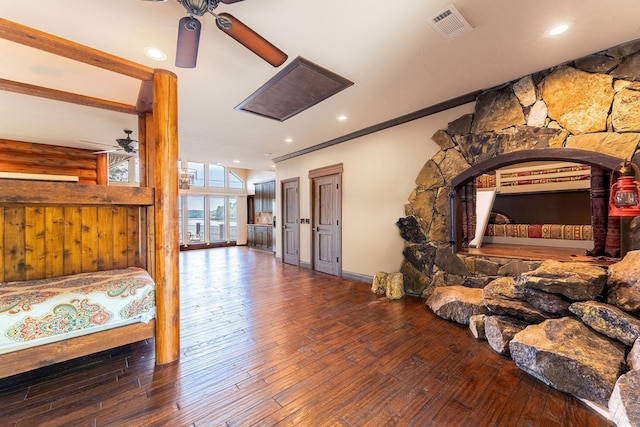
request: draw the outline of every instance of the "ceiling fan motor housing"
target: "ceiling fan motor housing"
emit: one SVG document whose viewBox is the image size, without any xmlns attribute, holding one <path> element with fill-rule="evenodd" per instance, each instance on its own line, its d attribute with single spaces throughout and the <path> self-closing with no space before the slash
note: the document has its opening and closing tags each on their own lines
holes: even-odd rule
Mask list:
<svg viewBox="0 0 640 427">
<path fill-rule="evenodd" d="M 183 6 L 190 15 L 202 16 L 206 13 L 214 10 L 218 6 L 219 2 L 218 0 L 178 0 L 179 3 L 183 5 Z"/>
</svg>

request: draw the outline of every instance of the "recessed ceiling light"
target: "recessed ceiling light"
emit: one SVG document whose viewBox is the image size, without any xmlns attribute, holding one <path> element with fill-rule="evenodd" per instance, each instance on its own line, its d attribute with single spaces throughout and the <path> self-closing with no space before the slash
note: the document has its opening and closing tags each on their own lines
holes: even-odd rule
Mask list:
<svg viewBox="0 0 640 427">
<path fill-rule="evenodd" d="M 345 115 L 339 115 L 337 118 L 337 120 L 341 121 L 345 121 L 347 120 L 347 116 Z"/>
<path fill-rule="evenodd" d="M 237 163 L 236 164 L 241 162 L 238 160 L 233 160 L 233 163 Z"/>
<path fill-rule="evenodd" d="M 153 47 L 146 47 L 142 50 L 145 54 L 145 55 L 152 59 L 159 61 L 163 61 L 167 59 L 167 55 L 161 50 L 157 48 Z"/>
<path fill-rule="evenodd" d="M 286 138 L 284 141 L 289 144 L 292 143 L 293 143 L 293 139 L 289 137 L 290 138 Z"/>
<path fill-rule="evenodd" d="M 271 165 L 272 168 L 276 168 L 276 165 L 274 164 Z"/>
<path fill-rule="evenodd" d="M 571 24 L 565 23 L 553 27 L 549 30 L 547 34 L 550 36 L 556 36 L 561 34 L 567 31 L 571 26 Z"/>
</svg>

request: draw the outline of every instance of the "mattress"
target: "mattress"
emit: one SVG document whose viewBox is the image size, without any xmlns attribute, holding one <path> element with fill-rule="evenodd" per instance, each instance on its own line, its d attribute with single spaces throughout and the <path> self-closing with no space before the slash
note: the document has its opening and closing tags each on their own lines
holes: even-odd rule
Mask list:
<svg viewBox="0 0 640 427">
<path fill-rule="evenodd" d="M 488 224 L 485 232 L 485 236 L 509 237 L 526 238 L 554 239 L 577 240 L 593 240 L 592 225 L 574 225 L 552 224 Z"/>
<path fill-rule="evenodd" d="M 155 317 L 155 284 L 145 269 L 134 267 L 123 269 L 86 273 L 49 279 L 19 282 L 0 283 L 0 354 L 139 322 L 148 322 Z"/>
</svg>

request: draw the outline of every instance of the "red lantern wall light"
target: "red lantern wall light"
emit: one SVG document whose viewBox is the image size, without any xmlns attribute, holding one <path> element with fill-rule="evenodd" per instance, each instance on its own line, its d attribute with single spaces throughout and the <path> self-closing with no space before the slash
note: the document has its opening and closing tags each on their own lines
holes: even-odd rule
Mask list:
<svg viewBox="0 0 640 427">
<path fill-rule="evenodd" d="M 638 168 L 635 164 L 626 160 L 622 163 L 614 170 L 614 176 L 618 176 L 617 180 L 613 183 L 610 189 L 609 212 L 609 216 L 618 217 L 629 217 L 640 216 L 640 184 L 635 178 L 640 174 Z"/>
</svg>

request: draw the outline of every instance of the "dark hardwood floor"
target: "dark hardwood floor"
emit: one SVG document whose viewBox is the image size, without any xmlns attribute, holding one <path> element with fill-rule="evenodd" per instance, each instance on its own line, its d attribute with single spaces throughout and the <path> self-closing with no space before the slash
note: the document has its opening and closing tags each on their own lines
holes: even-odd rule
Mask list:
<svg viewBox="0 0 640 427">
<path fill-rule="evenodd" d="M 368 284 L 344 280 L 275 262 L 272 254 L 239 247 L 184 252 L 180 254 L 182 355 L 179 362 L 163 367 L 154 367 L 154 342 L 142 342 L 66 363 L 0 380 L 0 425 L 6 426 L 411 426 L 612 426 L 576 399 L 548 387 L 516 368 L 510 360 L 493 352 L 485 342 L 475 340 L 467 328 L 435 317 L 417 297 L 391 302 L 373 295 Z"/>
</svg>

